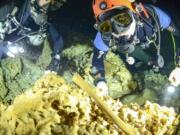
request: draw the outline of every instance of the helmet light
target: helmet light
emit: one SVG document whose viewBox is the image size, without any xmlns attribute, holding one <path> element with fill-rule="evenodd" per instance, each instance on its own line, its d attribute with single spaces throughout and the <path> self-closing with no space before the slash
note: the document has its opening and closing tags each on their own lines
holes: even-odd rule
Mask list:
<svg viewBox="0 0 180 135">
<path fill-rule="evenodd" d="M 107 9 L 107 4 L 104 0 L 103 2 L 101 2 L 99 6 L 101 10 L 103 10 Z"/>
</svg>

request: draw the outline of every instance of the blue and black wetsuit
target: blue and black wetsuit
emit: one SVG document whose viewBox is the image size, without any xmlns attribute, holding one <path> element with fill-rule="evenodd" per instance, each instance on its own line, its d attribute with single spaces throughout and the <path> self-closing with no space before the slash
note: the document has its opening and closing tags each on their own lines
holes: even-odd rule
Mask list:
<svg viewBox="0 0 180 135">
<path fill-rule="evenodd" d="M 103 35 L 103 34 L 99 32 L 98 31 L 94 40 L 94 53 L 92 62 L 93 68 L 95 72 L 94 73 L 95 75 L 100 74 L 100 80 L 105 80 L 104 74 L 105 76 L 104 65 L 104 58 L 110 48 L 110 40 L 113 38 L 112 35 Z M 139 40 L 139 44 L 142 44 L 147 42 L 147 38 L 145 37 L 151 38 L 152 35 L 153 37 L 153 27 L 152 27 L 146 23 L 143 22 L 143 26 L 137 25 L 136 26 L 136 30 L 134 35 L 133 36 L 130 40 L 134 40 L 134 36 L 137 39 Z M 170 26 L 171 22 L 171 18 L 164 12 L 160 9 L 156 7 L 152 6 L 149 6 L 147 7 L 153 11 L 150 11 L 154 13 L 157 18 L 159 26 L 162 29 L 166 29 Z M 122 45 L 124 44 L 122 39 L 116 39 L 115 43 L 116 47 L 117 48 L 121 48 L 122 51 Z M 132 56 L 140 60 L 148 61 L 149 57 L 145 58 L 142 59 L 142 56 Z M 138 44 L 136 44 L 135 51 L 131 53 L 130 54 L 130 55 L 136 52 L 136 48 L 138 47 Z M 153 25 L 153 23 L 151 19 L 150 19 L 147 21 Z M 136 15 L 134 15 L 136 21 L 138 21 L 136 17 Z M 117 52 L 121 52 L 120 50 Z M 145 59 L 147 60 L 144 60 Z"/>
<path fill-rule="evenodd" d="M 9 34 L 6 34 L 4 41 L 7 41 L 14 42 L 22 38 L 22 39 L 27 39 L 27 37 L 23 35 L 27 35 L 30 33 L 35 33 L 39 31 L 42 26 L 39 25 L 35 23 L 34 19 L 32 17 L 30 10 L 30 0 L 24 0 L 24 4 L 20 7 L 17 8 L 19 8 L 18 12 L 15 16 L 16 20 L 21 24 L 21 26 L 29 30 L 24 30 L 21 28 L 20 27 L 18 28 L 13 32 Z M 61 52 L 61 51 L 63 47 L 63 41 L 62 37 L 59 33 L 55 27 L 52 23 L 47 22 L 43 27 L 44 30 L 43 30 L 46 34 L 49 40 L 53 50 L 53 55 L 57 54 L 57 53 Z M 3 54 L 4 53 L 2 45 L 0 45 L 0 59 Z M 4 14 L 5 17 L 8 14 Z M 8 8 L 12 8 L 12 5 L 11 7 Z M 21 37 L 25 37 L 23 38 Z M 21 2 L 22 4 L 22 1 Z M 12 9 L 11 10 L 12 12 Z"/>
</svg>

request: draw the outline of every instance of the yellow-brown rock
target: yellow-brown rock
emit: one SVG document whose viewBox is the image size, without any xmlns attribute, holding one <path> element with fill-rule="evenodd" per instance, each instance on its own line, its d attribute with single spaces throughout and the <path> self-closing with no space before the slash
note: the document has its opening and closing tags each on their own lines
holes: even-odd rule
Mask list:
<svg viewBox="0 0 180 135">
<path fill-rule="evenodd" d="M 87 135 L 121 135 L 122 133 L 111 121 L 106 115 L 96 104 L 93 99 L 88 96 L 84 91 L 73 84 L 68 84 L 60 77 L 54 74 L 50 73 L 51 74 L 44 75 L 41 79 L 37 81 L 32 89 L 28 90 L 23 94 L 16 97 L 12 105 L 10 106 L 6 106 L 0 103 L 0 135 L 11 135 L 15 134 L 20 135 Z M 157 104 L 153 104 L 148 101 L 142 109 L 138 104 L 133 104 L 129 107 L 125 106 L 121 102 L 113 100 L 108 97 L 104 97 L 105 102 L 109 105 L 112 109 L 123 121 L 127 122 L 131 125 L 137 130 L 139 135 L 161 135 L 165 134 L 170 135 L 175 131 L 179 120 L 177 115 L 172 108 L 162 107 Z"/>
</svg>

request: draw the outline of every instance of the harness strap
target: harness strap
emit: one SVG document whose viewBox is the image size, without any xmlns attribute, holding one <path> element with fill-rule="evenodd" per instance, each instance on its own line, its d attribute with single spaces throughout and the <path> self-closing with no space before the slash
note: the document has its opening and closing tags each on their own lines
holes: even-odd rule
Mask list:
<svg viewBox="0 0 180 135">
<path fill-rule="evenodd" d="M 138 15 L 141 16 L 144 14 L 146 18 L 149 18 L 149 15 L 146 9 L 143 5 L 142 3 L 138 3 L 140 4 L 136 4 L 136 10 Z"/>
</svg>

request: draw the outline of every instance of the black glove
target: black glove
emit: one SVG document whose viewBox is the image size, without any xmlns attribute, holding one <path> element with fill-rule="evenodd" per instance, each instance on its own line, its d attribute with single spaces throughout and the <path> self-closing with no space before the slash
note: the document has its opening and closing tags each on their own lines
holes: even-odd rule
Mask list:
<svg viewBox="0 0 180 135">
<path fill-rule="evenodd" d="M 54 72 L 58 72 L 60 67 L 60 55 L 56 54 L 57 55 L 53 56 L 51 61 L 48 67 L 47 66 L 47 70 L 54 71 Z"/>
<path fill-rule="evenodd" d="M 106 80 L 104 76 L 106 76 L 103 74 L 106 74 L 102 71 L 98 71 L 96 67 L 93 67 L 91 71 L 91 74 L 94 78 L 94 85 L 97 85 L 98 82 L 102 81 L 106 82 Z"/>
</svg>

